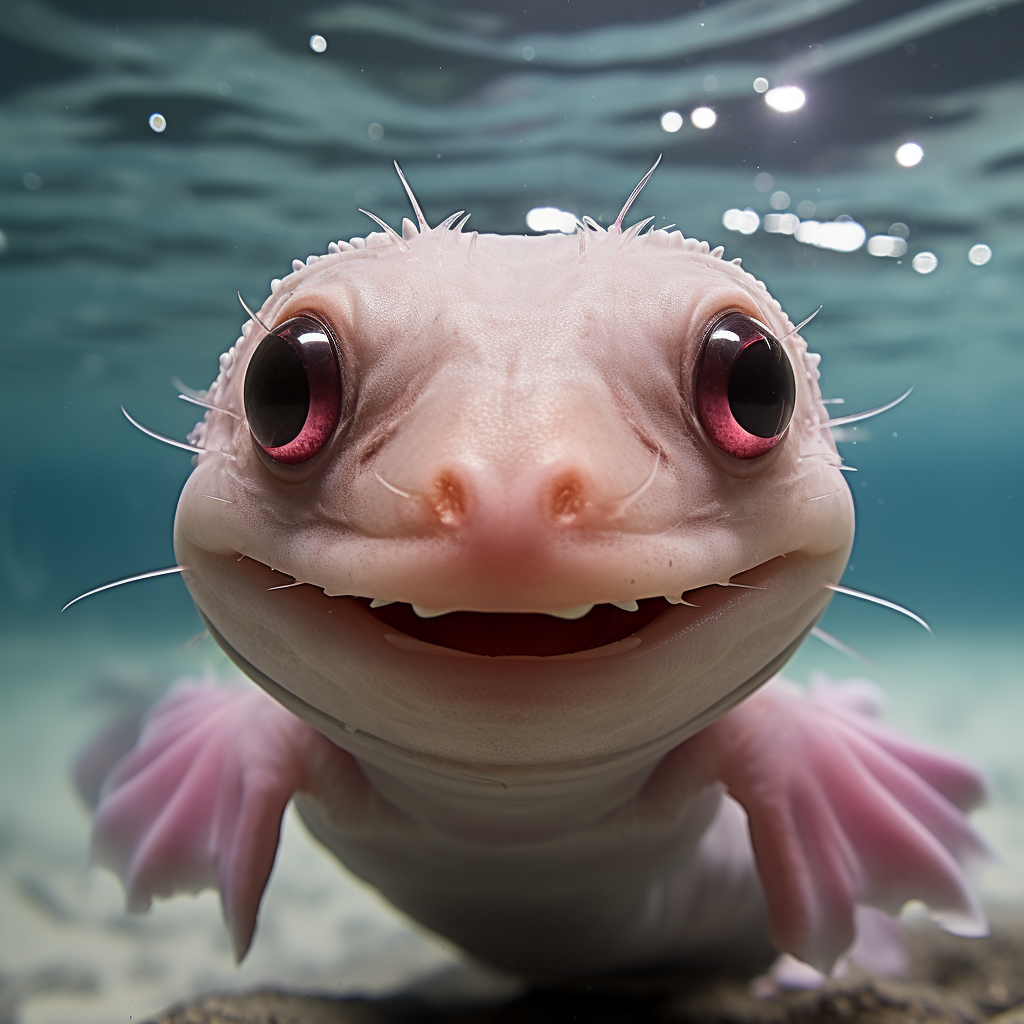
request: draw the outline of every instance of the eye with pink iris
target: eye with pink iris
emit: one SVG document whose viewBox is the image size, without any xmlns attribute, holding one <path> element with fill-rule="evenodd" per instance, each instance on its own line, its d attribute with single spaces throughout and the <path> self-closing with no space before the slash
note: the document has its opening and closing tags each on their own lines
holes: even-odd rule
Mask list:
<svg viewBox="0 0 1024 1024">
<path fill-rule="evenodd" d="M 793 414 L 796 388 L 792 365 L 782 345 L 763 324 L 740 312 L 730 312 L 717 321 L 707 335 L 698 358 L 695 376 L 695 401 L 698 418 L 710 440 L 722 452 L 736 459 L 749 460 L 767 454 L 783 439 Z"/>
<path fill-rule="evenodd" d="M 301 315 L 286 321 L 260 341 L 247 367 L 244 385 L 244 409 L 251 433 L 256 443 L 274 462 L 285 465 L 296 465 L 306 462 L 322 450 L 333 433 L 340 417 L 342 395 L 339 362 L 335 344 L 327 327 L 311 316 Z"/>
</svg>

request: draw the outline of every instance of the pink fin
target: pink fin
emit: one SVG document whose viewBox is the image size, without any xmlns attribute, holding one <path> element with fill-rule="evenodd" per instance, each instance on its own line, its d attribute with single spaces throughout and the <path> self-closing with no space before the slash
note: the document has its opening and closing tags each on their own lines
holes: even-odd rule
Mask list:
<svg viewBox="0 0 1024 1024">
<path fill-rule="evenodd" d="M 223 910 L 239 961 L 246 954 L 255 928 L 258 907 L 276 855 L 283 812 L 296 791 L 313 792 L 323 778 L 365 781 L 350 757 L 261 691 L 251 689 L 226 689 L 182 679 L 148 714 L 137 742 L 106 777 L 94 819 L 93 860 L 114 870 L 125 884 L 129 911 L 147 910 L 152 897 L 216 886 L 220 890 Z"/>
<path fill-rule="evenodd" d="M 649 784 L 660 800 L 698 784 L 720 779 L 747 812 L 757 865 L 769 909 L 773 940 L 780 949 L 827 973 L 855 939 L 855 908 L 861 903 L 895 915 L 908 899 L 921 899 L 941 926 L 958 934 L 984 935 L 986 921 L 965 877 L 964 865 L 989 857 L 987 847 L 968 824 L 960 809 L 975 805 L 985 792 L 980 775 L 952 756 L 907 741 L 852 708 L 860 704 L 840 687 L 817 687 L 810 696 L 778 679 L 671 753 Z"/>
<path fill-rule="evenodd" d="M 894 976 L 905 974 L 910 966 L 910 957 L 907 949 L 905 932 L 902 922 L 877 909 L 861 905 L 855 911 L 856 937 L 853 945 L 839 962 L 832 976 L 842 976 L 853 965 L 876 974 Z"/>
</svg>

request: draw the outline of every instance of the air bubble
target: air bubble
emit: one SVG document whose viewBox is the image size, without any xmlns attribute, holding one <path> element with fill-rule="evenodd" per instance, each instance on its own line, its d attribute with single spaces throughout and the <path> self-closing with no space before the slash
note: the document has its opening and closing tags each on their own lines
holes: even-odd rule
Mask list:
<svg viewBox="0 0 1024 1024">
<path fill-rule="evenodd" d="M 968 252 L 968 261 L 974 265 L 980 266 L 986 264 L 992 258 L 992 250 L 987 244 L 979 243 L 970 248 Z"/>
<path fill-rule="evenodd" d="M 674 133 L 679 131 L 683 124 L 683 116 L 677 111 L 672 110 L 666 112 L 661 116 L 660 123 L 663 130 L 669 133 Z"/>
<path fill-rule="evenodd" d="M 724 212 L 722 219 L 723 226 L 729 230 L 736 231 L 745 235 L 755 233 L 760 223 L 759 215 L 753 210 L 749 208 L 743 210 L 732 208 Z"/>
<path fill-rule="evenodd" d="M 701 130 L 707 130 L 714 126 L 717 120 L 717 114 L 712 108 L 705 106 L 699 106 L 691 112 L 690 117 L 692 124 L 697 128 Z"/>
<path fill-rule="evenodd" d="M 898 164 L 903 167 L 908 167 L 916 166 L 923 158 L 924 152 L 921 146 L 913 142 L 907 142 L 898 147 L 895 153 L 895 158 Z"/>
<path fill-rule="evenodd" d="M 768 105 L 779 112 L 792 112 L 799 109 L 804 105 L 806 98 L 805 93 L 797 86 L 784 86 L 772 89 L 766 93 L 765 100 Z"/>
<path fill-rule="evenodd" d="M 912 264 L 913 269 L 921 274 L 928 274 L 934 271 L 938 265 L 938 260 L 935 254 L 926 251 L 919 253 L 913 257 Z"/>
</svg>

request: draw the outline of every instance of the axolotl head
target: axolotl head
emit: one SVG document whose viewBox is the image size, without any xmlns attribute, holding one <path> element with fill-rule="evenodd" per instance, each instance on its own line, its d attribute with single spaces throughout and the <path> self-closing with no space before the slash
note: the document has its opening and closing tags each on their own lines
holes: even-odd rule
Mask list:
<svg viewBox="0 0 1024 1024">
<path fill-rule="evenodd" d="M 821 615 L 850 553 L 855 517 L 818 388 L 817 360 L 764 285 L 706 244 L 672 231 L 605 230 L 588 219 L 574 235 L 508 236 L 469 234 L 450 219 L 431 230 L 416 209 L 419 222 L 333 245 L 280 282 L 221 362 L 221 373 L 205 397 L 211 408 L 191 438 L 203 451 L 177 506 L 175 548 L 194 601 L 220 645 L 258 681 L 270 681 L 318 717 L 418 753 L 480 764 L 539 764 L 611 756 L 686 735 L 724 711 L 779 669 Z"/>
</svg>

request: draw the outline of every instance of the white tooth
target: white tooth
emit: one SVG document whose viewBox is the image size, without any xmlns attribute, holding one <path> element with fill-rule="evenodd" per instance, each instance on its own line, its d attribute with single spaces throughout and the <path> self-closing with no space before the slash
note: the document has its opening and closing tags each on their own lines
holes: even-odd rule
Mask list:
<svg viewBox="0 0 1024 1024">
<path fill-rule="evenodd" d="M 595 605 L 589 604 L 548 611 L 544 613 L 561 619 L 570 620 L 575 620 L 581 618 L 590 612 Z"/>
<path fill-rule="evenodd" d="M 609 603 L 623 611 L 632 612 L 637 612 L 639 607 L 636 600 L 627 600 L 625 601 L 618 602 L 614 601 Z"/>
<path fill-rule="evenodd" d="M 450 613 L 457 609 L 440 609 L 430 608 L 412 604 L 412 609 L 416 615 L 422 618 L 432 618 L 442 616 Z"/>
<path fill-rule="evenodd" d="M 387 606 L 394 603 L 394 601 L 376 598 L 371 601 L 369 608 L 373 609 Z"/>
</svg>

